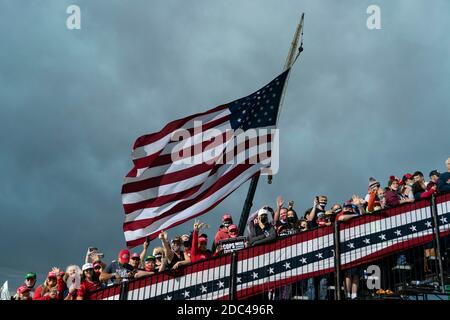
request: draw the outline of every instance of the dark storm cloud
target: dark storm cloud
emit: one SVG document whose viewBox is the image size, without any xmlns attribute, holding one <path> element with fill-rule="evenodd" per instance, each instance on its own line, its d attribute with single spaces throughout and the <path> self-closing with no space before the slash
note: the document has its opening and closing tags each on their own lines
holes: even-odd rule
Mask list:
<svg viewBox="0 0 450 320">
<path fill-rule="evenodd" d="M 377 1 L 382 13 L 382 30 L 369 31 L 366 27 L 366 8 L 372 1 L 99 1 L 56 1 L 34 2 L 2 1 L 0 68 L 0 134 L 1 144 L 0 170 L 1 234 L 0 282 L 9 278 L 16 286 L 25 271 L 34 270 L 43 274 L 53 265 L 81 264 L 87 245 L 98 245 L 110 260 L 124 244 L 120 190 L 124 176 L 131 167 L 130 151 L 134 140 L 142 134 L 158 130 L 167 122 L 246 95 L 264 85 L 281 71 L 300 12 L 305 11 L 305 51 L 294 67 L 280 120 L 281 148 L 280 171 L 270 186 L 262 177 L 254 202 L 254 209 L 266 203 L 273 204 L 278 193 L 295 200 L 298 211 L 308 208 L 315 194 L 329 194 L 330 202 L 343 201 L 354 193 L 365 194 L 369 175 L 385 182 L 390 174 L 402 175 L 405 171 L 443 169 L 443 161 L 449 156 L 450 142 L 448 138 L 450 52 L 448 35 L 450 3 L 436 0 L 431 6 L 419 1 Z M 213 227 L 209 232 L 212 237 L 219 215 L 229 211 L 238 220 L 247 189 L 247 183 L 203 219 Z M 65 28 L 67 5 L 80 4 L 82 15 L 82 30 L 70 31 Z M 190 222 L 175 229 L 171 234 L 186 232 L 192 227 Z"/>
</svg>

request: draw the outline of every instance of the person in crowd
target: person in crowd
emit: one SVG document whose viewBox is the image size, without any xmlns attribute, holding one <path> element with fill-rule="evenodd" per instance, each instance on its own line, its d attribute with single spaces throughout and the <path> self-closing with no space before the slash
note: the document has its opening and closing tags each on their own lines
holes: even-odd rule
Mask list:
<svg viewBox="0 0 450 320">
<path fill-rule="evenodd" d="M 128 249 L 124 249 L 119 252 L 118 260 L 114 260 L 104 269 L 100 275 L 100 282 L 108 282 L 108 280 L 116 283 L 120 283 L 122 279 L 130 279 L 134 277 L 134 268 L 129 264 L 130 258 L 130 253 Z"/>
<path fill-rule="evenodd" d="M 287 215 L 287 222 L 290 224 L 296 224 L 298 220 L 298 216 L 296 212 L 293 208 L 288 208 Z"/>
<path fill-rule="evenodd" d="M 365 197 L 365 201 L 367 202 L 366 212 L 371 213 L 382 209 L 380 194 L 380 193 L 384 193 L 384 189 L 381 188 L 380 184 L 375 178 L 371 177 L 369 180 L 368 193 Z"/>
<path fill-rule="evenodd" d="M 228 227 L 228 229 L 230 238 L 235 238 L 239 236 L 239 234 L 238 227 L 236 225 L 232 224 Z"/>
<path fill-rule="evenodd" d="M 277 229 L 281 227 L 288 227 L 287 214 L 288 210 L 287 208 L 282 205 L 284 205 L 284 201 L 282 197 L 278 196 L 276 200 L 277 206 L 277 208 L 274 214 L 273 221 L 274 219 L 274 224 Z"/>
<path fill-rule="evenodd" d="M 422 199 L 426 199 L 431 197 L 433 194 L 437 194 L 437 182 L 439 179 L 439 177 L 440 173 L 436 170 L 434 170 L 429 173 L 430 180 L 426 185 L 425 191 L 424 191 L 420 194 L 420 198 Z"/>
<path fill-rule="evenodd" d="M 139 269 L 141 263 L 141 259 L 139 254 L 137 253 L 132 253 L 130 259 L 129 264 L 132 266 L 135 271 Z"/>
<path fill-rule="evenodd" d="M 134 269 L 136 273 L 138 269 L 142 267 L 143 261 L 147 253 L 148 248 L 149 244 L 149 239 L 146 239 L 144 243 L 143 244 L 143 249 L 140 254 L 136 253 L 131 254 L 131 255 L 129 263 Z"/>
<path fill-rule="evenodd" d="M 411 186 L 411 188 L 414 183 L 413 175 L 409 173 L 407 173 L 403 175 L 402 180 L 403 183 L 402 184 Z"/>
<path fill-rule="evenodd" d="M 100 282 L 100 277 L 101 273 L 103 270 L 103 264 L 101 262 L 97 261 L 93 263 L 94 272 L 93 277 L 94 281 L 99 282 Z"/>
<path fill-rule="evenodd" d="M 423 173 L 419 171 L 416 171 L 413 175 L 414 183 L 412 187 L 412 191 L 415 199 L 420 199 L 423 193 L 426 192 L 427 186 L 427 184 L 424 179 Z"/>
<path fill-rule="evenodd" d="M 264 207 L 260 209 L 259 208 L 257 216 L 258 222 L 256 225 L 253 225 L 253 230 L 251 230 L 251 234 L 249 236 L 249 245 L 255 245 L 265 243 L 274 240 L 276 237 L 276 231 L 269 218 L 270 214 L 266 207 Z"/>
<path fill-rule="evenodd" d="M 162 242 L 166 264 L 165 268 L 171 269 L 179 262 L 184 260 L 184 253 L 182 249 L 181 237 L 177 236 L 172 239 L 170 245 L 169 245 L 167 232 L 163 231 L 159 234 L 159 237 Z M 178 264 L 177 268 L 181 265 Z"/>
<path fill-rule="evenodd" d="M 447 168 L 447 172 L 440 174 L 437 184 L 437 188 L 439 193 L 443 193 L 450 192 L 450 158 L 448 158 L 445 162 Z"/>
<path fill-rule="evenodd" d="M 368 188 L 368 192 L 365 197 L 364 200 L 368 203 L 371 196 L 375 197 L 377 192 L 380 187 L 380 182 L 375 179 L 376 178 L 370 177 L 369 179 Z"/>
<path fill-rule="evenodd" d="M 87 263 L 82 266 L 82 271 L 81 282 L 79 290 L 77 291 L 77 295 L 76 300 L 86 300 L 89 298 L 89 294 L 92 292 L 101 288 L 100 282 L 95 280 L 94 275 L 94 268 L 93 264 L 89 263 Z"/>
<path fill-rule="evenodd" d="M 210 258 L 212 255 L 211 251 L 207 249 L 207 239 L 203 234 L 199 236 L 199 230 L 206 227 L 206 223 L 202 223 L 197 220 L 194 224 L 194 228 L 192 236 L 192 238 L 191 257 L 190 255 L 191 262 L 195 262 L 206 259 Z"/>
<path fill-rule="evenodd" d="M 359 283 L 360 271 L 360 267 L 354 267 L 344 271 L 344 290 L 346 298 L 354 300 L 357 299 Z M 345 222 L 350 220 L 359 216 L 359 214 L 354 211 L 354 207 L 352 203 L 348 201 L 348 202 L 344 203 L 342 211 L 336 216 L 336 220 L 340 222 Z"/>
<path fill-rule="evenodd" d="M 59 300 L 63 300 L 63 294 L 66 288 L 66 284 L 63 280 L 62 275 L 59 268 L 53 266 L 52 270 L 48 274 L 46 279 L 44 283 L 36 289 L 32 300 L 52 300 L 54 299 Z"/>
<path fill-rule="evenodd" d="M 146 276 L 152 275 L 158 272 L 159 272 L 159 268 L 157 268 L 156 263 L 156 258 L 152 255 L 148 255 L 144 260 L 144 269 L 141 269 L 136 273 L 135 278 L 140 278 Z"/>
<path fill-rule="evenodd" d="M 324 227 L 333 225 L 334 221 L 335 221 L 336 215 L 342 211 L 342 208 L 340 204 L 334 204 L 331 208 L 331 209 L 326 211 L 322 218 L 318 219 L 318 223 L 319 227 Z"/>
<path fill-rule="evenodd" d="M 255 236 L 255 230 L 259 223 L 259 220 L 258 215 L 259 209 L 249 216 L 249 217 L 247 221 L 246 227 L 244 231 L 244 235 L 247 235 L 249 239 L 250 238 Z M 276 226 L 276 222 L 278 218 L 274 211 L 270 206 L 266 205 L 262 207 L 267 210 L 269 214 L 268 213 L 268 217 L 269 223 L 275 227 Z M 248 241 L 247 244 L 249 243 Z"/>
<path fill-rule="evenodd" d="M 312 229 L 318 227 L 317 219 L 320 219 L 325 212 L 326 212 L 327 198 L 327 197 L 323 195 L 321 196 L 316 196 L 313 201 L 313 206 L 312 208 L 307 210 L 307 212 L 304 217 L 309 223 L 309 228 Z"/>
<path fill-rule="evenodd" d="M 101 261 L 101 260 L 104 256 L 104 254 L 99 251 L 98 248 L 94 247 L 89 247 L 87 251 L 85 259 L 85 263 L 93 263 L 97 261 Z M 102 266 L 105 268 L 106 266 L 107 265 Z"/>
<path fill-rule="evenodd" d="M 414 201 L 414 199 L 401 199 L 401 198 L 398 192 L 399 187 L 399 183 L 397 179 L 390 179 L 388 183 L 388 189 L 385 194 L 386 202 L 385 207 L 388 208 L 394 207 L 400 205 L 398 204 L 406 203 L 410 203 Z"/>
<path fill-rule="evenodd" d="M 159 270 L 163 271 L 165 268 L 165 264 L 164 248 L 162 247 L 157 247 L 153 249 L 152 254 L 156 259 L 156 268 Z"/>
<path fill-rule="evenodd" d="M 412 196 L 411 198 L 412 192 L 412 188 L 411 186 L 407 184 L 403 184 L 402 186 L 401 184 L 400 190 L 399 197 L 400 195 L 400 200 L 413 200 L 414 202 L 414 197 Z"/>
<path fill-rule="evenodd" d="M 36 282 L 37 277 L 36 273 L 32 272 L 28 272 L 25 276 L 25 280 L 23 286 L 27 287 L 29 289 L 27 294 L 26 292 L 27 297 L 28 296 L 32 299 L 34 295 Z M 14 300 L 21 300 L 19 299 L 18 298 L 18 294 L 17 293 L 11 298 Z"/>
<path fill-rule="evenodd" d="M 212 252 L 216 251 L 216 248 L 221 240 L 224 240 L 229 238 L 229 229 L 228 231 L 229 226 L 233 224 L 232 216 L 229 214 L 225 214 L 222 218 L 222 223 L 219 227 L 219 229 L 216 233 L 214 239 L 214 241 L 212 247 Z"/>
<path fill-rule="evenodd" d="M 232 224 L 228 226 L 228 238 L 223 239 L 223 240 L 235 238 L 239 236 L 238 228 L 236 225 Z M 215 246 L 215 248 L 214 255 L 217 256 L 221 255 L 223 252 L 223 248 L 221 243 L 219 242 L 217 246 Z"/>
<path fill-rule="evenodd" d="M 189 264 L 190 262 L 191 241 L 191 236 L 187 234 L 183 234 L 181 237 L 181 241 L 183 248 L 183 254 L 184 258 L 183 260 L 176 263 L 173 267 L 173 269 L 176 269 L 183 265 Z"/>
<path fill-rule="evenodd" d="M 360 214 L 358 215 L 363 215 L 367 213 L 365 209 L 366 203 L 367 205 L 366 201 L 357 195 L 353 195 L 351 200 L 349 201 L 351 202 L 355 213 Z"/>
<path fill-rule="evenodd" d="M 32 300 L 32 298 L 30 294 L 30 290 L 26 285 L 22 285 L 18 287 L 16 291 L 16 295 L 13 298 L 13 300 Z"/>
<path fill-rule="evenodd" d="M 438 170 L 432 170 L 429 174 L 430 181 L 428 182 L 427 186 L 427 190 L 428 190 L 432 187 L 437 185 L 440 176 L 440 172 L 439 174 Z"/>
<path fill-rule="evenodd" d="M 307 231 L 308 229 L 308 221 L 305 219 L 299 219 L 297 222 L 297 228 L 300 232 Z"/>
<path fill-rule="evenodd" d="M 75 299 L 77 294 L 77 290 L 79 287 L 81 279 L 81 274 L 82 272 L 79 266 L 75 265 L 69 265 L 66 269 L 66 271 L 63 277 L 63 280 L 66 284 L 66 289 L 63 295 L 65 300 L 73 300 Z"/>
</svg>

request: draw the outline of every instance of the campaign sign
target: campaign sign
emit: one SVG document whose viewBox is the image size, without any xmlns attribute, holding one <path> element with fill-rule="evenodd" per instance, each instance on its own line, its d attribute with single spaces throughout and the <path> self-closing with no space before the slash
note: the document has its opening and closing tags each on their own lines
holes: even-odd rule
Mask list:
<svg viewBox="0 0 450 320">
<path fill-rule="evenodd" d="M 246 237 L 242 236 L 241 237 L 231 238 L 222 240 L 219 242 L 222 247 L 224 255 L 225 254 L 230 253 L 236 251 L 241 250 L 245 248 Z"/>
</svg>

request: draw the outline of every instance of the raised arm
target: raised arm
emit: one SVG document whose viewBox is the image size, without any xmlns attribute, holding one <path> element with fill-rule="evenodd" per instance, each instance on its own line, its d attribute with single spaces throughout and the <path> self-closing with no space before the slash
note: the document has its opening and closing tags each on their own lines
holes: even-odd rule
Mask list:
<svg viewBox="0 0 450 320">
<path fill-rule="evenodd" d="M 281 208 L 283 207 L 284 201 L 282 197 L 283 196 L 278 196 L 276 200 L 277 204 L 275 213 L 274 214 L 273 224 L 276 225 L 277 221 L 278 222 L 280 215 Z"/>
<path fill-rule="evenodd" d="M 165 255 L 164 255 L 167 260 L 167 261 L 169 264 L 172 260 L 174 256 L 174 254 L 170 247 L 168 240 L 168 236 L 166 231 L 162 231 L 158 236 L 162 243 L 164 249 Z"/>
<path fill-rule="evenodd" d="M 145 259 L 146 254 L 147 256 L 148 245 L 149 247 L 149 242 L 146 240 L 148 240 L 147 238 L 143 245 L 143 249 L 140 255 L 140 260 L 142 265 L 144 261 Z"/>
</svg>

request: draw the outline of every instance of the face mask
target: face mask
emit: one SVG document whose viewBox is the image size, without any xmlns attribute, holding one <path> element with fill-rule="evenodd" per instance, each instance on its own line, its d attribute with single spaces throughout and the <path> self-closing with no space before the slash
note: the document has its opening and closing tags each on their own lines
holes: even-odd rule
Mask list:
<svg viewBox="0 0 450 320">
<path fill-rule="evenodd" d="M 288 217 L 287 220 L 289 223 L 294 223 L 298 220 L 294 217 Z"/>
<path fill-rule="evenodd" d="M 188 241 L 184 241 L 183 244 L 184 247 L 186 248 L 190 248 L 191 246 L 191 244 L 189 240 Z"/>
<path fill-rule="evenodd" d="M 327 203 L 325 202 L 320 202 L 319 205 L 322 209 L 325 208 L 325 207 Z"/>
</svg>

